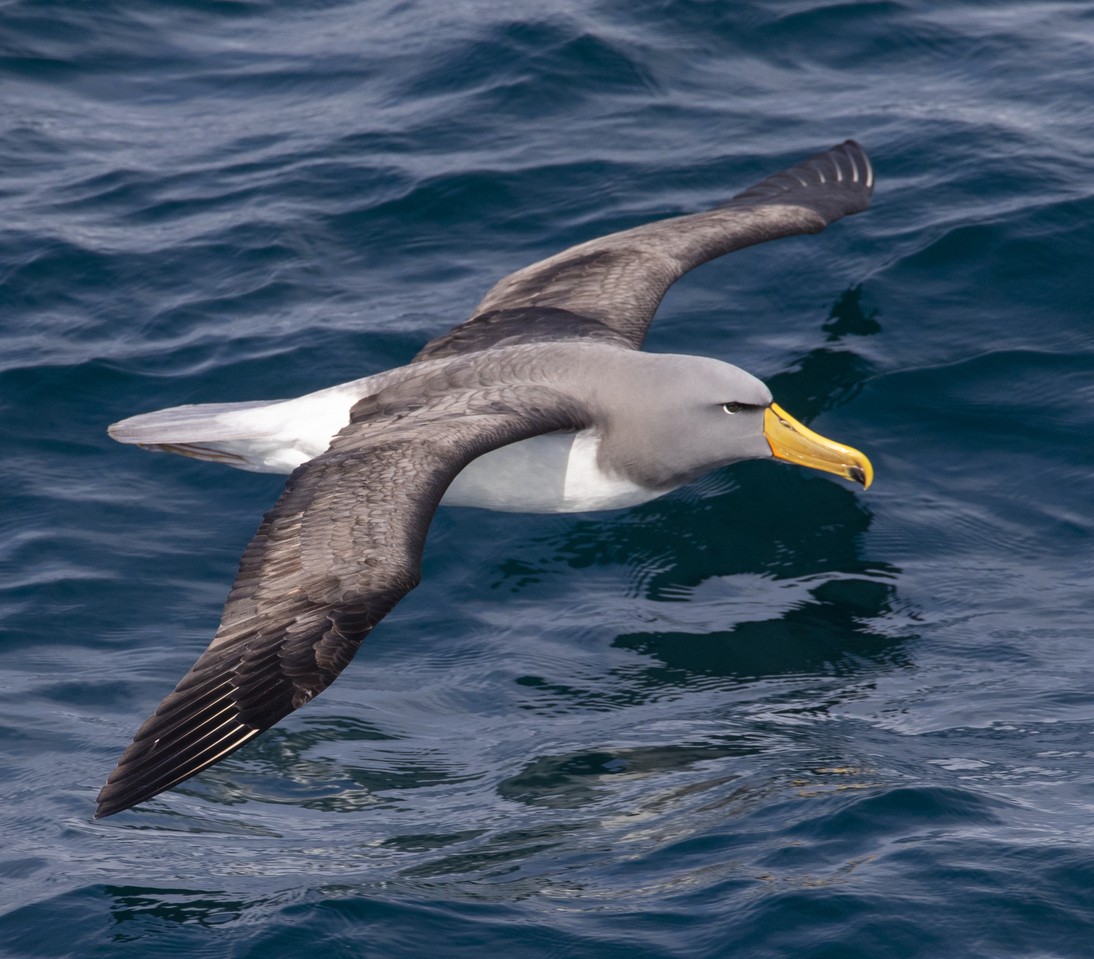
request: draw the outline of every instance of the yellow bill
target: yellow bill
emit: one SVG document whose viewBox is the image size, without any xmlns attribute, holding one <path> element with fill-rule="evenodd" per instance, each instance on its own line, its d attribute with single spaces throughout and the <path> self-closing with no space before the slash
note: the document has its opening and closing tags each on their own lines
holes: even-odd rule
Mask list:
<svg viewBox="0 0 1094 959">
<path fill-rule="evenodd" d="M 765 411 L 764 422 L 764 435 L 775 458 L 796 464 L 836 474 L 859 483 L 866 489 L 871 485 L 873 478 L 873 468 L 867 457 L 858 450 L 823 437 L 797 421 L 776 404 L 772 403 Z"/>
</svg>

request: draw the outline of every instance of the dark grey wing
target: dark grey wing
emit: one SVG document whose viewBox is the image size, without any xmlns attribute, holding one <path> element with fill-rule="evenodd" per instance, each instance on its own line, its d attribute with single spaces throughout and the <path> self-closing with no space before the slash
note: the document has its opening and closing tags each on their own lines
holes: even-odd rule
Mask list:
<svg viewBox="0 0 1094 959">
<path fill-rule="evenodd" d="M 440 396 L 434 406 L 418 406 L 422 399 L 371 397 L 355 406 L 350 424 L 335 437 L 328 451 L 298 468 L 244 553 L 215 638 L 193 667 L 139 730 L 98 796 L 97 819 L 131 807 L 209 767 L 317 695 L 339 676 L 371 629 L 419 580 L 424 539 L 436 507 L 449 483 L 466 464 L 486 451 L 534 434 L 581 427 L 569 402 L 540 387 L 500 387 Z"/>
<path fill-rule="evenodd" d="M 742 248 L 782 237 L 817 232 L 840 218 L 868 208 L 873 190 L 873 171 L 864 149 L 850 139 L 791 168 L 762 180 L 713 211 L 667 219 L 585 242 L 507 276 L 491 289 L 469 320 L 424 346 L 416 361 L 522 342 L 597 337 L 639 349 L 659 303 L 672 283 L 699 264 Z"/>
</svg>

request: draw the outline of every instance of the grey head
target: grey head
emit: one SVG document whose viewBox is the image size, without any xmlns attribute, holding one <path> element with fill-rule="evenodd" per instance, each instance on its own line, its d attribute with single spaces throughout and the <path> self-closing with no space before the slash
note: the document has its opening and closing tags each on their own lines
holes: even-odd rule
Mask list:
<svg viewBox="0 0 1094 959">
<path fill-rule="evenodd" d="M 772 449 L 765 436 L 765 412 L 772 404 L 772 395 L 763 382 L 736 366 L 711 358 L 670 354 L 656 354 L 618 351 L 618 362 L 598 371 L 594 399 L 601 436 L 600 468 L 648 488 L 668 491 L 712 470 L 742 460 L 772 457 Z"/>
</svg>

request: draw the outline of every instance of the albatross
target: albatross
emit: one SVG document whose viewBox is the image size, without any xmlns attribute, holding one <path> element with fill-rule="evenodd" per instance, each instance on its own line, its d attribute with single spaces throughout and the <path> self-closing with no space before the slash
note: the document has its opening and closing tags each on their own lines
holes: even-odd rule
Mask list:
<svg viewBox="0 0 1094 959">
<path fill-rule="evenodd" d="M 425 535 L 439 504 L 534 512 L 576 512 L 633 506 L 664 494 L 712 470 L 743 460 L 771 458 L 832 473 L 868 487 L 874 471 L 863 453 L 812 432 L 777 405 L 765 383 L 737 367 L 713 358 L 641 352 L 644 337 L 664 294 L 677 279 L 702 263 L 748 246 L 786 236 L 819 232 L 834 221 L 868 208 L 873 188 L 873 171 L 864 149 L 849 140 L 757 183 L 713 210 L 669 218 L 584 242 L 500 279 L 465 322 L 426 344 L 408 365 L 289 400 L 184 406 L 131 417 L 108 428 L 115 440 L 254 470 L 290 473 L 284 491 L 245 549 L 212 643 L 137 732 L 98 796 L 96 818 L 115 814 L 167 790 L 223 759 L 327 688 L 348 664 L 369 632 L 419 581 Z"/>
</svg>

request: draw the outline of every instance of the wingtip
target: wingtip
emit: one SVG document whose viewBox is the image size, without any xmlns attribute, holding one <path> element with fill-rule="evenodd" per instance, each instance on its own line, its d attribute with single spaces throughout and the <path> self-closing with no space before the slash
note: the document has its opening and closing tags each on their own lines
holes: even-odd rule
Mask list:
<svg viewBox="0 0 1094 959">
<path fill-rule="evenodd" d="M 103 819 L 124 811 L 152 797 L 156 793 L 150 793 L 146 790 L 134 789 L 133 784 L 128 776 L 118 776 L 123 767 L 119 764 L 100 790 L 96 798 L 96 808 L 92 818 L 95 820 Z"/>
<path fill-rule="evenodd" d="M 874 169 L 865 150 L 856 140 L 848 139 L 814 155 L 755 184 L 733 198 L 727 205 L 753 202 L 801 204 L 812 208 L 821 214 L 827 223 L 844 216 L 863 211 L 870 205 L 874 186 Z"/>
<path fill-rule="evenodd" d="M 106 818 L 128 809 L 149 797 L 133 797 L 127 798 L 118 794 L 116 789 L 112 788 L 113 784 L 108 781 L 99 792 L 96 801 L 96 808 L 93 814 L 93 820 L 98 820 Z"/>
<path fill-rule="evenodd" d="M 868 194 L 872 194 L 874 183 L 874 173 L 872 164 L 864 147 L 856 140 L 850 138 L 808 158 L 792 169 L 794 171 L 811 172 L 822 182 L 833 180 L 844 183 L 861 185 Z"/>
<path fill-rule="evenodd" d="M 863 146 L 853 138 L 849 138 L 825 153 L 829 154 L 838 152 L 847 158 L 854 167 L 856 176 L 860 178 L 867 190 L 872 193 L 874 185 L 874 172 L 872 163 L 867 152 Z"/>
<path fill-rule="evenodd" d="M 241 720 L 231 697 L 234 687 L 221 678 L 218 660 L 206 671 L 188 673 L 142 726 L 122 755 L 97 796 L 96 820 L 136 806 L 173 787 L 217 762 L 258 735 L 266 726 L 252 726 Z"/>
</svg>

